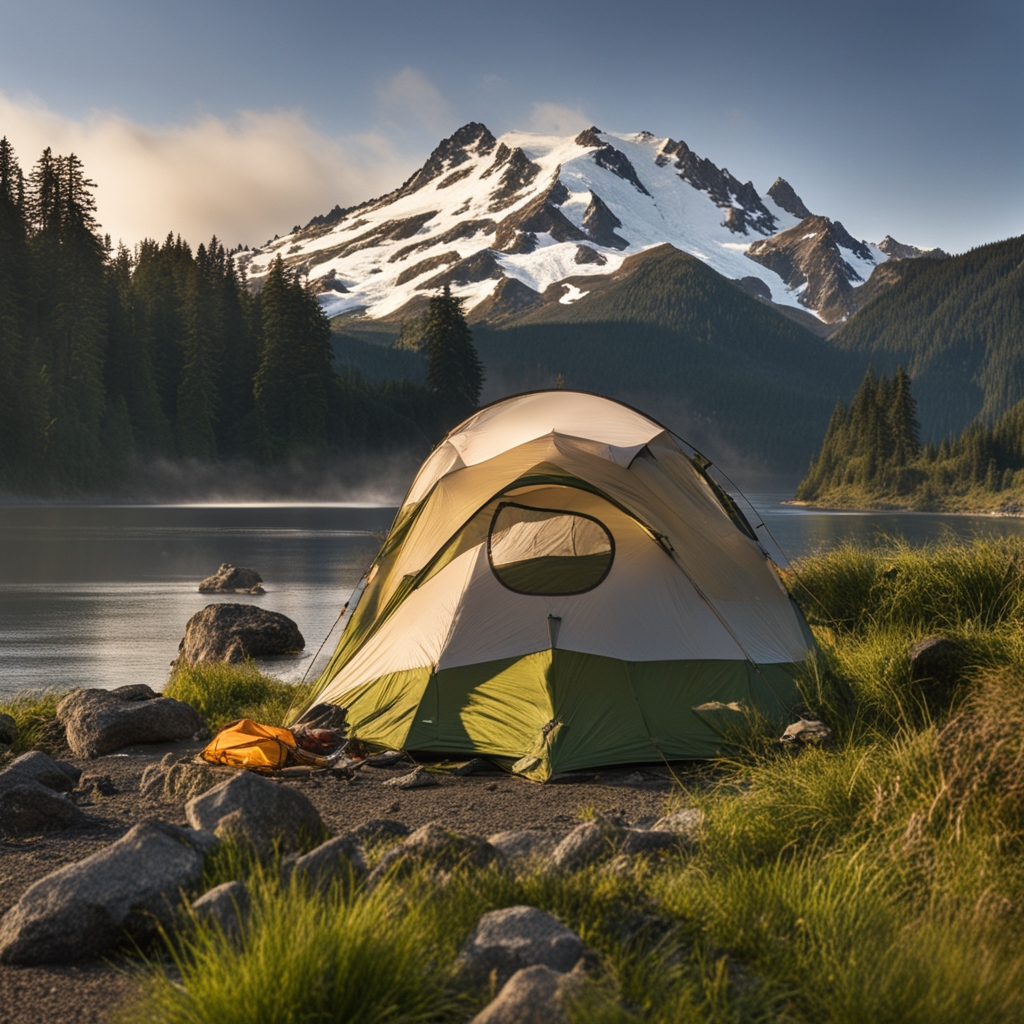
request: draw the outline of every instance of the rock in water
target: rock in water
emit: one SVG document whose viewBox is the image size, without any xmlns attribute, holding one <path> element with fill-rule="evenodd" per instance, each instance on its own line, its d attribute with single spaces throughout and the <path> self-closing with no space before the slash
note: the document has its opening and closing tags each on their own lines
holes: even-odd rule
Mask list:
<svg viewBox="0 0 1024 1024">
<path fill-rule="evenodd" d="M 213 662 L 241 662 L 247 658 L 300 653 L 305 648 L 305 641 L 295 622 L 286 616 L 250 605 L 229 603 L 210 604 L 188 620 L 175 665 L 188 665 Z"/>
<path fill-rule="evenodd" d="M 564 1006 L 567 999 L 578 994 L 585 984 L 585 973 L 575 970 L 567 974 L 556 971 L 545 965 L 539 964 L 518 971 L 507 981 L 496 998 L 471 1020 L 469 1024 L 567 1024 Z"/>
<path fill-rule="evenodd" d="M 480 918 L 476 927 L 463 946 L 455 962 L 457 977 L 468 986 L 481 986 L 488 982 L 493 972 L 499 985 L 504 985 L 518 970 L 540 964 L 559 972 L 569 972 L 585 953 L 584 941 L 555 917 L 535 907 L 521 905 L 488 912 Z"/>
<path fill-rule="evenodd" d="M 185 808 L 187 818 L 192 827 L 223 836 L 230 834 L 247 842 L 262 856 L 271 855 L 276 842 L 283 851 L 293 851 L 310 841 L 319 840 L 327 831 L 317 810 L 305 795 L 284 784 L 270 781 L 246 770 L 241 772 L 189 801 Z"/>
<path fill-rule="evenodd" d="M 261 595 L 265 593 L 262 583 L 262 578 L 256 570 L 244 567 L 237 567 L 228 563 L 223 563 L 215 574 L 203 580 L 198 587 L 199 592 L 244 593 L 255 595 Z"/>
<path fill-rule="evenodd" d="M 62 868 L 33 884 L 0 921 L 0 962 L 24 965 L 59 963 L 105 956 L 124 940 L 146 941 L 160 924 L 169 928 L 182 891 L 193 889 L 200 883 L 204 856 L 216 843 L 213 837 L 157 821 L 140 822 L 116 843 L 78 862 Z"/>
<path fill-rule="evenodd" d="M 66 731 L 68 743 L 76 755 L 84 757 L 98 757 L 132 744 L 176 741 L 190 738 L 203 730 L 203 724 L 197 712 L 187 704 L 160 696 L 145 685 L 134 685 L 111 690 L 95 689 L 78 689 L 66 696 L 58 705 L 56 711 L 57 718 Z"/>
</svg>

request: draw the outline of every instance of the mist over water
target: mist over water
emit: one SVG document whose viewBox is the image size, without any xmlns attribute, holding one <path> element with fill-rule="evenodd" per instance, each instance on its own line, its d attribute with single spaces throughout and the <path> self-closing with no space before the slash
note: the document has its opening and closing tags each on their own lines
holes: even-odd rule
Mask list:
<svg viewBox="0 0 1024 1024">
<path fill-rule="evenodd" d="M 231 504 L 119 505 L 0 505 L 0 697 L 23 690 L 111 687 L 140 682 L 161 689 L 190 615 L 216 601 L 252 603 L 295 619 L 307 643 L 302 656 L 264 661 L 264 669 L 288 681 L 316 675 L 337 643 L 335 631 L 314 665 L 314 656 L 375 553 L 396 512 L 395 504 L 364 501 L 305 503 L 246 503 L 236 490 Z M 874 543 L 886 537 L 902 537 L 914 543 L 982 534 L 1024 535 L 1024 520 L 907 513 L 820 512 L 781 504 L 788 493 L 753 493 L 750 520 L 767 551 L 780 563 L 832 547 L 847 539 Z M 253 567 L 263 575 L 265 596 L 199 594 L 196 587 L 223 562 Z"/>
</svg>

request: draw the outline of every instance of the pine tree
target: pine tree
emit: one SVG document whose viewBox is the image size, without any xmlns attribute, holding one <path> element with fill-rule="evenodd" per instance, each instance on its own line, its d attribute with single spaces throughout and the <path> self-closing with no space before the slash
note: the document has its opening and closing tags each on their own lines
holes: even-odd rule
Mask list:
<svg viewBox="0 0 1024 1024">
<path fill-rule="evenodd" d="M 254 401 L 262 427 L 266 454 L 274 457 L 293 447 L 316 448 L 326 443 L 329 399 L 333 389 L 332 352 L 329 324 L 316 298 L 286 271 L 279 255 L 272 265 L 259 297 L 262 340 L 260 363 L 254 378 Z"/>
<path fill-rule="evenodd" d="M 477 407 L 483 381 L 483 373 L 462 308 L 464 301 L 451 295 L 450 287 L 446 284 L 442 294 L 431 299 L 424 327 L 425 348 L 428 358 L 426 381 L 427 389 L 436 394 L 446 412 L 461 419 Z"/>
</svg>

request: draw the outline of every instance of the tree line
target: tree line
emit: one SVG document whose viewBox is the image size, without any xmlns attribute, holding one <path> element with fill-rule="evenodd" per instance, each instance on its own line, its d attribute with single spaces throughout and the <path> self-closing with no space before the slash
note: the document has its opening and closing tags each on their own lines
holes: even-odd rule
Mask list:
<svg viewBox="0 0 1024 1024">
<path fill-rule="evenodd" d="M 313 293 L 277 258 L 258 292 L 248 289 L 237 272 L 232 253 L 215 237 L 195 249 L 172 232 L 161 242 L 146 238 L 131 251 L 101 235 L 92 183 L 76 155 L 59 156 L 47 149 L 26 176 L 6 138 L 0 140 L 0 488 L 40 493 L 95 489 L 124 481 L 138 461 L 156 457 L 272 462 L 301 453 L 375 452 L 407 445 L 425 449 L 477 406 L 483 377 L 460 301 L 447 290 L 432 299 L 424 326 L 429 366 L 425 387 L 407 381 L 370 383 L 352 368 L 334 371 L 331 327 Z"/>
<path fill-rule="evenodd" d="M 916 405 L 909 376 L 900 366 L 891 380 L 869 368 L 850 406 L 838 401 L 819 451 L 795 495 L 796 499 L 824 505 L 886 505 L 924 509 L 1018 507 L 1024 500 L 1024 399 L 991 422 L 979 417 L 960 434 L 948 436 L 939 443 L 920 444 Z"/>
</svg>

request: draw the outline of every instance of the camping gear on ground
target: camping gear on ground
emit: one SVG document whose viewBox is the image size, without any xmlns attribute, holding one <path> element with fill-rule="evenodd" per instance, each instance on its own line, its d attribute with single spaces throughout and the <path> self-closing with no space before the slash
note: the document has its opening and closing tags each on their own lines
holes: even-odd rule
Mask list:
<svg viewBox="0 0 1024 1024">
<path fill-rule="evenodd" d="M 338 647 L 314 688 L 313 700 L 345 702 L 353 740 L 372 749 L 411 749 L 492 758 L 530 779 L 544 780 L 557 771 L 624 763 L 714 756 L 751 712 L 782 721 L 801 700 L 793 675 L 815 645 L 810 630 L 748 522 L 707 471 L 709 462 L 650 418 L 620 403 L 593 394 L 558 390 L 523 394 L 486 406 L 454 429 L 420 468 L 384 544 L 353 597 Z"/>
<path fill-rule="evenodd" d="M 202 758 L 211 763 L 268 772 L 280 770 L 290 765 L 305 765 L 315 767 L 331 767 L 339 760 L 346 747 L 345 709 L 332 706 L 334 710 L 330 717 L 341 724 L 334 728 L 316 728 L 310 725 L 293 725 L 290 729 L 262 724 L 246 718 L 230 723 L 219 732 L 201 753 Z M 326 716 L 321 712 L 313 721 L 324 721 Z"/>
</svg>

